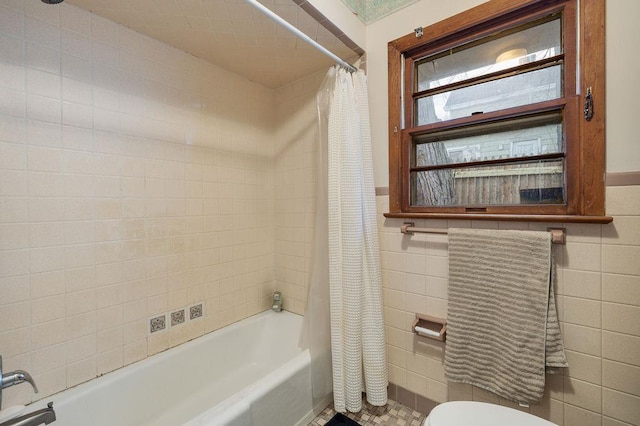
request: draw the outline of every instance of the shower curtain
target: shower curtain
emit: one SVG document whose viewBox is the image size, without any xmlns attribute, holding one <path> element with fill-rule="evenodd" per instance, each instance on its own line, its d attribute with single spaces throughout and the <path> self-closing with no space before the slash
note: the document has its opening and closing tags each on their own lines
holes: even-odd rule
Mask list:
<svg viewBox="0 0 640 426">
<path fill-rule="evenodd" d="M 324 210 L 327 216 L 326 228 L 316 228 L 316 248 L 315 259 L 309 293 L 309 308 L 313 303 L 314 293 L 326 294 L 325 290 L 315 289 L 316 285 L 322 288 L 322 273 L 318 260 L 328 266 L 330 332 L 334 406 L 337 412 L 361 410 L 363 389 L 370 404 L 378 406 L 386 404 L 388 380 L 383 319 L 382 285 L 376 217 L 375 195 L 366 77 L 362 69 L 351 74 L 338 66 L 330 70 L 318 96 L 320 112 L 326 109 L 326 115 L 320 117 L 321 135 L 327 135 L 326 159 L 327 177 L 327 191 L 326 206 L 318 205 L 317 212 Z M 324 235 L 328 235 L 326 260 L 319 244 Z M 325 157 L 321 146 L 319 158 Z M 327 128 L 322 129 L 325 120 Z M 311 334 L 317 331 L 310 329 Z"/>
<path fill-rule="evenodd" d="M 327 74 L 316 96 L 318 127 L 316 206 L 314 241 L 307 298 L 307 302 L 300 339 L 300 347 L 309 349 L 311 360 L 311 377 L 313 401 L 314 406 L 332 392 L 332 380 L 330 330 L 329 282 L 328 238 L 327 183 L 328 168 L 327 164 L 328 126 L 328 112 L 330 96 L 334 86 L 336 68 L 331 68 Z"/>
</svg>

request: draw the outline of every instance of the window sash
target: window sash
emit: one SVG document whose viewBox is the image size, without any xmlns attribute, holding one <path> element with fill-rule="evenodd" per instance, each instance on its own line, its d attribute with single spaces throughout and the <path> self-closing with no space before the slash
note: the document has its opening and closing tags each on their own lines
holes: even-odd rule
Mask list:
<svg viewBox="0 0 640 426">
<path fill-rule="evenodd" d="M 562 53 L 552 58 L 521 66 L 505 71 L 511 73 L 518 73 L 530 71 L 534 66 L 541 67 L 552 65 L 559 62 L 564 62 L 563 85 L 563 93 L 565 97 L 576 93 L 576 13 L 575 0 L 558 0 L 556 4 L 548 6 L 535 1 L 522 0 L 526 5 L 516 10 L 476 24 L 469 24 L 466 29 L 439 36 L 434 36 L 432 40 L 428 40 L 402 52 L 404 59 L 404 107 L 404 128 L 414 128 L 415 124 L 415 98 L 426 96 L 429 91 L 415 92 L 415 75 L 416 63 L 445 51 L 459 47 L 503 32 L 507 32 L 524 25 L 537 23 L 560 14 L 562 37 Z M 486 79 L 495 79 L 507 74 L 499 73 L 493 75 L 486 75 Z M 466 84 L 476 84 L 482 80 L 481 76 L 476 80 L 469 80 Z M 452 88 L 440 87 L 432 90 L 450 90 Z"/>
<path fill-rule="evenodd" d="M 560 62 L 564 57 L 564 46 L 562 40 L 562 25 L 563 21 L 561 12 L 555 12 L 502 31 L 498 33 L 489 35 L 444 51 L 424 57 L 413 57 L 414 75 L 414 82 L 413 86 L 414 97 L 419 97 L 432 91 L 446 91 L 474 84 L 478 81 L 485 81 L 535 69 L 546 64 Z M 436 86 L 430 89 L 419 90 L 420 74 L 420 66 L 430 64 L 435 67 L 434 61 L 441 59 L 445 62 L 442 71 L 448 70 L 455 72 L 452 68 L 456 62 L 447 65 L 446 60 L 459 55 L 458 61 L 470 59 L 463 55 L 471 56 L 471 61 L 468 65 L 475 68 L 469 70 L 465 68 L 465 72 L 474 71 L 478 74 L 474 77 L 467 77 L 445 86 L 449 87 L 443 90 L 443 85 Z M 526 49 L 527 61 L 523 63 L 511 65 L 507 62 L 505 66 L 494 71 L 490 70 L 498 63 L 485 60 L 481 61 L 479 57 L 488 58 L 493 55 L 511 48 L 518 47 Z M 543 38 L 544 30 L 550 30 L 544 27 L 554 23 L 556 20 L 558 24 L 558 40 L 547 39 L 547 43 L 537 44 L 528 42 L 526 36 L 531 36 L 535 41 L 537 37 Z M 533 60 L 529 56 L 537 52 L 529 52 L 528 49 L 548 49 L 556 46 L 560 49 L 555 55 Z M 519 36 L 511 39 L 510 36 Z M 481 70 L 488 67 L 487 71 Z M 537 29 L 537 33 L 531 31 Z M 512 45 L 517 42 L 517 46 Z"/>
<path fill-rule="evenodd" d="M 543 114 L 561 110 L 565 145 L 565 152 L 536 156 L 517 157 L 518 162 L 525 161 L 556 159 L 565 159 L 565 182 L 564 193 L 566 197 L 566 204 L 543 204 L 500 204 L 480 206 L 449 205 L 445 206 L 428 205 L 424 206 L 412 204 L 412 195 L 414 190 L 411 183 L 413 173 L 424 170 L 450 169 L 461 169 L 459 164 L 445 166 L 417 167 L 412 166 L 415 138 L 435 130 L 454 129 L 476 123 L 468 117 L 450 122 L 440 123 L 402 131 L 402 184 L 401 205 L 402 211 L 409 213 L 465 213 L 470 212 L 520 214 L 553 214 L 557 215 L 568 214 L 579 214 L 579 197 L 575 196 L 580 192 L 579 174 L 580 170 L 578 161 L 568 161 L 580 157 L 579 129 L 580 99 L 577 95 L 568 98 L 547 102 L 537 105 L 489 114 L 481 119 L 486 123 L 521 119 L 529 115 Z M 502 160 L 485 161 L 474 163 L 464 163 L 462 168 L 467 169 L 474 166 L 510 163 L 514 163 L 514 159 L 508 160 Z"/>
<path fill-rule="evenodd" d="M 413 141 L 412 152 L 414 144 L 448 140 L 454 140 L 477 135 L 486 134 L 502 133 L 516 129 L 536 127 L 548 124 L 563 124 L 564 120 L 563 113 L 566 103 L 562 102 L 545 103 L 499 112 L 481 121 L 459 120 L 455 122 L 446 122 L 441 126 L 433 125 L 420 131 L 409 132 Z M 499 164 L 529 159 L 535 160 L 565 157 L 566 149 L 564 142 L 561 147 L 555 151 L 547 154 L 528 155 L 517 157 L 508 157 L 500 159 L 471 161 L 467 162 L 455 162 L 438 165 L 417 165 L 413 155 L 409 171 L 425 170 L 482 165 Z"/>
<path fill-rule="evenodd" d="M 456 127 L 413 135 L 411 170 L 411 205 L 415 207 L 487 205 L 506 206 L 527 204 L 566 204 L 566 176 L 564 140 L 562 109 L 540 114 L 536 113 L 505 120 L 496 120 L 477 125 Z M 461 146 L 468 148 L 470 143 L 477 143 L 478 153 L 484 148 L 485 153 L 504 153 L 505 148 L 502 139 L 511 140 L 517 135 L 535 139 L 538 150 L 542 148 L 541 140 L 545 139 L 554 152 L 545 154 L 515 155 L 511 152 L 506 158 L 502 155 L 497 159 L 467 159 L 456 161 L 449 157 L 447 144 L 463 142 Z M 531 196 L 537 194 L 539 201 L 535 203 Z M 427 158 L 418 157 L 419 153 L 426 154 Z"/>
<path fill-rule="evenodd" d="M 515 162 L 459 168 L 433 169 L 426 171 L 411 171 L 412 187 L 411 200 L 412 206 L 430 206 L 453 207 L 460 206 L 476 208 L 483 208 L 487 206 L 518 206 L 534 204 L 539 205 L 562 205 L 566 204 L 565 183 L 565 162 L 563 157 L 547 160 L 523 160 Z"/>
<path fill-rule="evenodd" d="M 439 94 L 417 98 L 414 103 L 414 125 L 418 126 L 423 124 L 439 122 L 446 122 L 452 119 L 498 111 L 521 106 L 525 106 L 544 101 L 563 98 L 562 63 L 558 64 L 552 64 L 522 73 L 505 75 L 498 79 L 494 79 L 476 84 L 452 89 L 447 94 L 447 102 L 442 104 L 443 98 L 438 100 L 441 105 L 436 105 L 436 98 Z M 443 115 L 447 114 L 446 105 L 452 98 L 469 98 L 477 100 L 478 92 L 484 92 L 482 99 L 484 103 L 474 102 L 470 105 L 462 102 L 453 105 L 460 107 L 458 111 L 454 108 L 447 111 L 454 118 L 444 119 Z M 534 86 L 527 91 L 522 91 L 523 86 L 537 81 L 538 85 L 534 93 Z M 504 96 L 497 97 L 492 94 L 501 91 Z M 530 99 L 535 96 L 542 100 Z"/>
</svg>

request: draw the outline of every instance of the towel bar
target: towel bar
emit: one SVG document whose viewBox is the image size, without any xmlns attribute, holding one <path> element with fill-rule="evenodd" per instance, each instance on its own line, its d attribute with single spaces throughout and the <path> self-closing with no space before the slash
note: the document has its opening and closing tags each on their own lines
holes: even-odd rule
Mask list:
<svg viewBox="0 0 640 426">
<path fill-rule="evenodd" d="M 448 234 L 448 229 L 442 228 L 425 228 L 415 227 L 413 222 L 404 222 L 400 229 L 403 234 L 423 233 L 438 234 Z M 550 227 L 546 230 L 551 233 L 551 239 L 552 243 L 557 244 L 566 244 L 566 228 L 554 228 Z"/>
</svg>

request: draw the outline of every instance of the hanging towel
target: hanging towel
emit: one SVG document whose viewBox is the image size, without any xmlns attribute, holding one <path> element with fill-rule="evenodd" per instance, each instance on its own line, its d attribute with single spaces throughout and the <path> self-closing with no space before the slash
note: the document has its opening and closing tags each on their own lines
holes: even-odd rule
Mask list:
<svg viewBox="0 0 640 426">
<path fill-rule="evenodd" d="M 552 286 L 553 271 L 550 234 L 546 232 L 524 231 L 504 231 L 469 229 L 449 229 L 449 300 L 447 322 L 447 340 L 445 356 L 445 376 L 453 382 L 468 383 L 490 391 L 509 400 L 524 403 L 535 403 L 540 401 L 544 393 L 546 367 L 567 367 L 557 316 L 554 293 Z"/>
</svg>

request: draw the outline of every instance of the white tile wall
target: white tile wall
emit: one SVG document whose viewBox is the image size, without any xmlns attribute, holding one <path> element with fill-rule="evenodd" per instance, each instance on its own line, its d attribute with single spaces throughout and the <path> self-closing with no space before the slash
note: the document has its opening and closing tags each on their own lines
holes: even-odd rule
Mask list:
<svg viewBox="0 0 640 426">
<path fill-rule="evenodd" d="M 275 155 L 276 206 L 275 210 L 276 232 L 276 288 L 282 292 L 284 305 L 287 309 L 300 314 L 304 313 L 307 296 L 307 286 L 311 263 L 315 223 L 317 167 L 317 112 L 315 96 L 325 75 L 323 71 L 276 90 L 277 117 Z"/>
<path fill-rule="evenodd" d="M 0 350 L 6 370 L 23 369 L 32 372 L 40 390 L 39 399 L 265 309 L 269 305 L 274 276 L 274 92 L 224 70 L 65 3 L 53 8 L 38 1 L 1 1 L 0 8 L 0 295 Z M 197 302 L 205 304 L 205 319 L 175 327 L 159 336 L 146 337 L 146 318 Z M 19 386 L 3 393 L 4 405 L 29 402 L 34 396 L 29 387 Z"/>
<path fill-rule="evenodd" d="M 585 224 L 567 224 L 567 245 L 553 247 L 558 269 L 558 304 L 565 345 L 570 367 L 562 376 L 547 376 L 547 391 L 541 404 L 530 408 L 531 412 L 561 425 L 640 425 L 640 389 L 638 385 L 640 378 L 640 271 L 637 266 L 640 243 L 637 232 L 639 212 L 633 208 L 637 202 L 638 186 L 607 187 L 607 212 L 614 216 L 613 223 L 605 225 Z M 386 330 L 391 382 L 439 402 L 450 400 L 483 400 L 511 406 L 511 403 L 480 389 L 465 385 L 448 383 L 442 374 L 443 345 L 413 336 L 409 329 L 416 311 L 446 317 L 447 294 L 446 289 L 447 250 L 446 239 L 431 235 L 400 236 L 398 230 L 403 220 L 381 218 L 379 225 L 384 273 Z M 495 223 L 440 221 L 417 221 L 415 226 L 488 227 Z M 378 196 L 378 210 L 381 214 L 388 210 L 388 197 Z M 519 227 L 525 229 L 539 229 L 539 224 L 521 223 Z M 495 227 L 513 226 L 500 223 Z"/>
</svg>

